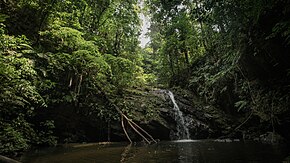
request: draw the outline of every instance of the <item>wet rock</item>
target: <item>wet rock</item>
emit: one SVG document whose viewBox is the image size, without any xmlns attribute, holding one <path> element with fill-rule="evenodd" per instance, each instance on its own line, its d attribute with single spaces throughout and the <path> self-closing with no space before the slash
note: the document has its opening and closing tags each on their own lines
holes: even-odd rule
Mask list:
<svg viewBox="0 0 290 163">
<path fill-rule="evenodd" d="M 176 101 L 186 120 L 186 124 L 188 125 L 189 131 L 191 135 L 191 138 L 196 139 L 202 139 L 216 137 L 220 136 L 225 133 L 220 132 L 223 131 L 227 131 L 231 129 L 228 129 L 229 128 L 229 124 L 232 124 L 229 117 L 221 110 L 218 109 L 212 106 L 205 103 L 200 99 L 192 94 L 191 92 L 186 90 L 182 90 L 176 87 L 173 91 L 175 96 Z"/>
<path fill-rule="evenodd" d="M 276 133 L 271 132 L 267 132 L 267 133 L 260 135 L 259 140 L 260 141 L 266 143 L 281 143 L 285 142 L 284 138 L 278 134 Z"/>
<path fill-rule="evenodd" d="M 229 143 L 234 141 L 231 139 L 217 139 L 213 141 L 218 142 L 222 142 Z"/>
<path fill-rule="evenodd" d="M 209 126 L 209 125 L 201 121 L 194 118 L 190 115 L 187 115 L 185 119 L 186 119 L 186 123 L 188 126 L 188 127 L 190 134 L 190 138 L 193 139 L 202 139 L 209 138 L 213 131 L 212 130 Z"/>
</svg>

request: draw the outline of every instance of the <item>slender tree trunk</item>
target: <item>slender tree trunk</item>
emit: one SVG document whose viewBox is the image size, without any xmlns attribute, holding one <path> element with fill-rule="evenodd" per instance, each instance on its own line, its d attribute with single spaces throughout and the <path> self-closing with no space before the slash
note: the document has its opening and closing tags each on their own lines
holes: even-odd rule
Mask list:
<svg viewBox="0 0 290 163">
<path fill-rule="evenodd" d="M 189 57 L 188 50 L 186 46 L 185 42 L 184 40 L 182 45 L 184 50 L 184 55 L 186 64 L 186 68 L 188 68 L 190 66 Z"/>
<path fill-rule="evenodd" d="M 111 140 L 111 136 L 110 138 L 111 134 L 111 122 L 112 121 L 108 120 L 108 130 L 107 141 L 110 142 Z"/>
<path fill-rule="evenodd" d="M 200 9 L 199 5 L 199 1 L 197 0 L 196 3 L 196 13 L 198 17 L 198 21 L 200 25 L 201 34 L 202 40 L 202 44 L 205 48 L 206 50 L 207 46 L 207 43 L 205 35 L 204 26 L 203 28 L 203 23 L 198 12 Z"/>
<path fill-rule="evenodd" d="M 78 88 L 77 95 L 77 97 L 80 93 L 81 86 L 83 78 L 83 77 L 82 73 L 79 78 Z"/>
<path fill-rule="evenodd" d="M 170 67 L 173 77 L 175 75 L 174 68 L 174 66 L 172 54 L 169 54 L 169 58 L 168 56 L 169 59 Z"/>
</svg>

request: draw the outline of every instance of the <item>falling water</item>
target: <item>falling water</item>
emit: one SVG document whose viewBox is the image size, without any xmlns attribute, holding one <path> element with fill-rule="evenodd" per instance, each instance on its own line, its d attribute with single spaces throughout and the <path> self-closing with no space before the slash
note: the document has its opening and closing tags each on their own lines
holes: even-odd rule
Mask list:
<svg viewBox="0 0 290 163">
<path fill-rule="evenodd" d="M 174 105 L 173 109 L 174 113 L 174 118 L 177 124 L 177 136 L 179 140 L 184 139 L 189 139 L 190 137 L 188 129 L 185 123 L 183 115 L 178 106 L 174 98 L 174 96 L 172 92 L 170 91 L 165 91 L 169 96 L 172 101 L 172 102 Z"/>
</svg>

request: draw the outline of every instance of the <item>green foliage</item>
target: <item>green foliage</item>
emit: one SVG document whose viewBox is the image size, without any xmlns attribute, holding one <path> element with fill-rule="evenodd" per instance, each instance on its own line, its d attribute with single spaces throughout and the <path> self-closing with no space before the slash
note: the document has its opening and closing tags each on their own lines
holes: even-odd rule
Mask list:
<svg viewBox="0 0 290 163">
<path fill-rule="evenodd" d="M 239 111 L 245 108 L 246 105 L 247 107 L 248 102 L 246 101 L 239 101 L 235 103 L 235 107 L 238 108 L 238 112 Z"/>
<path fill-rule="evenodd" d="M 279 36 L 285 38 L 285 42 L 283 42 L 287 45 L 290 45 L 290 29 L 289 24 L 290 26 L 290 21 L 282 21 L 284 22 L 279 22 L 273 27 L 272 32 L 268 37 L 265 38 L 268 39 L 274 38 L 278 36 L 279 38 Z"/>
<path fill-rule="evenodd" d="M 119 114 L 113 107 L 108 104 L 107 98 L 111 98 L 130 118 L 146 122 L 158 119 L 158 113 L 150 103 L 155 98 L 142 99 L 139 91 L 127 92 L 133 88 L 149 85 L 178 85 L 191 89 L 208 103 L 220 107 L 228 113 L 237 113 L 243 115 L 251 114 L 256 117 L 266 126 L 270 124 L 273 128 L 283 120 L 282 115 L 289 110 L 289 95 L 285 93 L 289 86 L 289 76 L 285 75 L 270 82 L 265 80 L 262 83 L 254 72 L 255 67 L 259 67 L 267 73 L 270 64 L 273 71 L 282 74 L 290 70 L 288 62 L 283 60 L 288 58 L 290 33 L 289 26 L 289 2 L 279 1 L 253 1 L 247 0 L 211 1 L 201 0 L 197 1 L 185 0 L 164 1 L 152 0 L 146 0 L 147 15 L 151 17 L 151 25 L 149 35 L 151 39 L 150 45 L 144 49 L 139 48 L 140 21 L 138 15 L 141 11 L 137 0 L 64 0 L 60 1 L 54 0 L 6 0 L 1 3 L 0 20 L 0 119 L 1 129 L 0 140 L 2 145 L 0 149 L 0 153 L 10 153 L 23 151 L 33 145 L 55 145 L 56 141 L 54 123 L 49 111 L 58 108 L 68 108 L 77 114 L 83 114 L 94 119 L 117 120 Z M 268 90 L 263 84 L 271 86 Z M 282 79 L 283 84 L 276 81 Z M 149 103 L 148 107 L 143 106 Z"/>
<path fill-rule="evenodd" d="M 8 18 L 10 17 L 4 14 L 0 13 L 0 23 L 4 22 L 7 18 Z"/>
<path fill-rule="evenodd" d="M 50 121 L 44 122 L 40 122 L 40 124 L 41 130 L 34 129 L 32 124 L 28 123 L 24 118 L 22 114 L 18 118 L 13 120 L 8 123 L 4 122 L 1 122 L 1 126 L 0 141 L 2 145 L 0 148 L 0 153 L 5 154 L 13 154 L 11 153 L 17 154 L 18 151 L 20 153 L 28 149 L 32 144 L 35 145 L 56 145 L 56 137 L 52 136 L 52 130 L 54 127 L 53 123 Z"/>
<path fill-rule="evenodd" d="M 34 51 L 25 36 L 15 37 L 3 34 L 0 39 L 1 43 L 0 60 L 0 99 L 1 97 L 0 105 L 1 109 L 0 114 L 0 119 L 1 129 L 0 140 L 2 145 L 0 151 L 1 153 L 10 154 L 14 152 L 20 152 L 28 148 L 32 144 L 42 144 L 45 142 L 38 141 L 41 136 L 36 131 L 33 124 L 29 122 L 35 115 L 35 111 L 46 106 L 45 101 L 39 93 L 37 87 L 38 80 L 37 73 L 34 68 L 34 60 L 28 58 Z M 47 131 L 39 130 L 47 135 L 47 137 L 52 134 L 49 128 Z M 45 136 L 40 139 L 46 138 Z"/>
<path fill-rule="evenodd" d="M 4 125 L 2 122 L 1 126 L 0 143 L 1 141 L 0 153 L 7 154 L 7 153 L 23 151 L 29 147 L 27 143 L 27 141 L 22 134 L 22 133 L 16 130 L 15 131 L 15 127 L 12 127 L 8 124 Z"/>
<path fill-rule="evenodd" d="M 49 30 L 43 31 L 45 32 L 40 32 L 40 34 L 43 38 L 44 42 L 45 45 L 49 45 L 49 46 L 54 49 L 51 49 L 57 51 L 68 52 L 69 53 L 78 49 L 83 45 L 85 40 L 84 40 L 82 36 L 82 32 L 79 31 L 75 29 L 68 27 L 61 27 L 57 28 L 53 28 Z"/>
<path fill-rule="evenodd" d="M 110 66 L 112 73 L 112 84 L 121 89 L 128 87 L 131 87 L 135 85 L 139 82 L 137 79 L 138 75 L 140 75 L 141 71 L 140 73 L 141 68 L 136 65 L 131 61 L 127 59 L 120 57 L 116 57 L 109 54 L 105 55 L 106 60 Z"/>
<path fill-rule="evenodd" d="M 177 76 L 182 76 L 187 79 L 189 77 L 186 75 L 179 75 L 182 74 L 186 74 L 182 72 L 188 72 L 191 64 L 197 59 L 205 54 L 205 45 L 202 39 L 203 39 L 205 32 L 204 25 L 200 22 L 192 18 L 192 13 L 194 9 L 192 3 L 187 3 L 187 1 L 176 1 L 165 3 L 166 2 L 148 0 L 147 3 L 148 10 L 148 14 L 152 17 L 152 23 L 149 34 L 151 38 L 151 46 L 153 50 L 152 55 L 158 56 L 158 76 L 159 82 L 165 84 L 169 79 L 178 78 Z M 160 10 L 160 12 L 155 12 L 156 10 Z"/>
<path fill-rule="evenodd" d="M 31 50 L 30 46 L 27 43 L 24 37 L 15 38 L 10 36 L 5 35 L 1 40 L 2 44 L 3 42 L 1 49 L 3 49 L 0 54 L 0 63 L 1 93 L 1 98 L 6 99 L 0 102 L 2 107 L 3 107 L 2 111 L 9 113 L 10 111 L 3 108 L 11 109 L 12 108 L 17 109 L 24 108 L 24 110 L 29 111 L 34 104 L 40 105 L 44 105 L 44 102 L 39 94 L 36 90 L 34 83 L 36 79 L 36 72 L 33 68 L 33 61 L 27 58 L 23 57 L 25 50 Z M 18 114 L 16 110 L 14 112 Z"/>
<path fill-rule="evenodd" d="M 153 0 L 146 1 L 148 15 L 151 16 L 152 23 L 150 28 L 151 44 L 149 48 L 153 48 L 152 56 L 155 56 L 158 61 L 157 67 L 158 75 L 158 82 L 171 86 L 173 85 L 186 87 L 192 90 L 209 104 L 220 108 L 227 113 L 242 117 L 250 115 L 250 122 L 252 117 L 257 118 L 264 126 L 263 130 L 274 130 L 285 117 L 281 116 L 289 111 L 289 104 L 286 99 L 290 96 L 285 92 L 289 92 L 289 64 L 284 64 L 289 62 L 289 15 L 289 2 L 283 1 L 252 1 L 248 0 L 244 1 L 238 1 L 234 0 L 226 1 L 207 1 L 203 0 L 195 1 L 173 1 L 169 2 Z"/>
<path fill-rule="evenodd" d="M 44 122 L 40 122 L 39 127 L 41 130 L 36 132 L 37 137 L 33 139 L 33 144 L 42 145 L 56 146 L 57 144 L 57 139 L 54 135 L 53 137 L 53 130 L 55 129 L 54 122 L 52 120 L 48 120 Z"/>
</svg>

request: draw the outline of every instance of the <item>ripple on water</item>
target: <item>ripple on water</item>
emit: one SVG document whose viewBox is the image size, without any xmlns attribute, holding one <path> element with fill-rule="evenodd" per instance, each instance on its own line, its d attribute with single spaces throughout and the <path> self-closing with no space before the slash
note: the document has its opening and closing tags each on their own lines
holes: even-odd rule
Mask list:
<svg viewBox="0 0 290 163">
<path fill-rule="evenodd" d="M 171 142 L 183 143 L 184 141 L 184 143 L 193 142 L 200 142 L 200 140 L 184 139 L 180 139 L 182 140 L 175 140 Z"/>
</svg>

